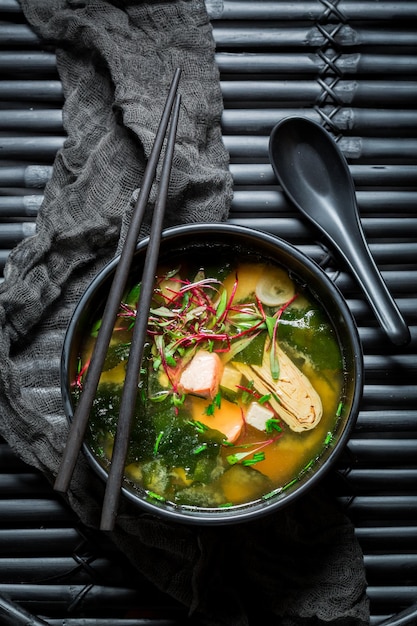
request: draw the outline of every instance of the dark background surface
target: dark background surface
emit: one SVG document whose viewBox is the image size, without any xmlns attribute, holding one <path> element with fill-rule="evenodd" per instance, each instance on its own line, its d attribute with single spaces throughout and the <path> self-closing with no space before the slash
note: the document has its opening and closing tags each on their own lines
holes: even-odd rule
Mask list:
<svg viewBox="0 0 417 626">
<path fill-rule="evenodd" d="M 417 2 L 308 2 L 241 1 L 206 2 L 212 20 L 225 107 L 222 124 L 224 140 L 230 154 L 235 193 L 229 222 L 258 228 L 279 235 L 322 264 L 344 294 L 359 326 L 365 361 L 365 391 L 357 426 L 336 469 L 326 481 L 353 521 L 364 553 L 373 626 L 417 602 L 417 105 Z M 6 444 L 0 441 L 0 596 L 6 595 L 33 617 L 40 616 L 53 626 L 116 626 L 185 624 L 183 613 L 175 603 L 152 588 L 103 537 L 82 527 L 39 473 L 21 463 Z M 408 348 L 394 348 L 383 335 L 350 273 L 328 251 L 318 235 L 285 199 L 273 175 L 267 154 L 269 132 L 279 120 L 295 113 L 321 122 L 335 137 L 348 160 L 354 178 L 362 222 L 376 262 L 410 327 L 412 340 Z M 53 49 L 41 45 L 26 23 L 16 0 L 1 0 L 0 5 L 0 261 L 1 271 L 11 247 L 34 232 L 36 215 L 57 149 L 65 139 L 61 120 L 62 94 Z M 16 612 L 13 624 L 26 623 Z M 417 624 L 417 618 L 394 623 Z"/>
</svg>

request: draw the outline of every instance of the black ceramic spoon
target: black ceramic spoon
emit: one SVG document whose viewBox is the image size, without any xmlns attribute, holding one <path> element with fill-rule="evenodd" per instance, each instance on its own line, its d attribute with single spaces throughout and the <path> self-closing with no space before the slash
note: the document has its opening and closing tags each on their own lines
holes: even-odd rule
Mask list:
<svg viewBox="0 0 417 626">
<path fill-rule="evenodd" d="M 346 159 L 329 133 L 320 125 L 306 118 L 298 117 L 291 117 L 283 120 L 274 127 L 270 135 L 269 154 L 271 164 L 279 182 L 290 200 L 327 236 L 347 263 L 360 285 L 381 326 L 393 344 L 399 346 L 407 344 L 410 340 L 410 332 L 376 265 L 366 242 L 359 217 L 353 180 Z"/>
</svg>

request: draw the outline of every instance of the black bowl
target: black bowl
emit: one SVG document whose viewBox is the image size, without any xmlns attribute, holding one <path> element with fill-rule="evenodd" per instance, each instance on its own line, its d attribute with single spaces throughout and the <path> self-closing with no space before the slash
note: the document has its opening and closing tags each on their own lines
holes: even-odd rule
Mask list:
<svg viewBox="0 0 417 626">
<path fill-rule="evenodd" d="M 343 410 L 326 445 L 310 467 L 301 473 L 293 484 L 265 499 L 248 504 L 219 509 L 201 508 L 182 506 L 150 499 L 145 491 L 132 486 L 127 479 L 122 486 L 123 495 L 138 507 L 138 513 L 146 512 L 178 522 L 196 524 L 230 524 L 250 520 L 277 510 L 298 498 L 319 481 L 334 464 L 350 436 L 358 415 L 363 387 L 363 356 L 356 324 L 343 296 L 327 275 L 317 264 L 291 245 L 277 237 L 244 227 L 227 224 L 194 224 L 170 228 L 163 232 L 160 251 L 160 259 L 168 259 L 185 252 L 197 255 L 208 248 L 213 255 L 227 248 L 243 257 L 250 252 L 279 263 L 288 269 L 302 285 L 307 285 L 310 293 L 320 304 L 327 314 L 338 338 L 342 354 L 344 374 Z M 73 419 L 74 402 L 71 386 L 76 376 L 77 360 L 83 335 L 104 305 L 118 261 L 116 257 L 95 277 L 85 292 L 75 310 L 67 331 L 63 347 L 61 373 L 62 391 L 65 412 L 69 420 Z M 148 239 L 144 239 L 137 246 L 131 270 L 135 275 L 136 280 L 140 280 Z M 94 455 L 88 445 L 84 444 L 83 451 L 94 471 L 106 482 L 107 471 Z"/>
</svg>

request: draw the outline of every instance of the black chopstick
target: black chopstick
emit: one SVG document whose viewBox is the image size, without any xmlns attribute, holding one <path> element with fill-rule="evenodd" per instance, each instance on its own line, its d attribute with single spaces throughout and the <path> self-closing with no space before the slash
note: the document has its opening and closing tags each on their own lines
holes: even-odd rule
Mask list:
<svg viewBox="0 0 417 626">
<path fill-rule="evenodd" d="M 145 260 L 137 311 L 122 395 L 119 415 L 110 468 L 106 484 L 100 529 L 109 531 L 113 529 L 118 507 L 125 464 L 129 442 L 129 438 L 140 378 L 140 371 L 147 331 L 148 319 L 153 293 L 164 216 L 178 120 L 180 103 L 181 98 L 178 94 L 175 104 L 166 149 L 159 187 Z"/>
<path fill-rule="evenodd" d="M 144 175 L 140 192 L 123 247 L 106 304 L 99 333 L 94 348 L 83 389 L 71 423 L 67 441 L 54 486 L 55 490 L 61 492 L 67 491 L 83 441 L 88 421 L 90 410 L 95 396 L 117 313 L 126 283 L 152 185 L 177 91 L 181 71 L 178 67 L 174 75 L 166 101 L 165 106 Z"/>
</svg>

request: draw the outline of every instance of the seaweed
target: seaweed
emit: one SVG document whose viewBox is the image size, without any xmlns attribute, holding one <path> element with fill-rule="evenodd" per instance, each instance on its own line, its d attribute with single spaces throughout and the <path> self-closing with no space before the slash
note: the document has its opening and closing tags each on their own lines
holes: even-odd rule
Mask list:
<svg viewBox="0 0 417 626">
<path fill-rule="evenodd" d="M 307 358 L 317 370 L 339 370 L 342 366 L 341 354 L 336 334 L 323 311 L 311 307 L 300 310 L 295 307 L 288 309 L 282 314 L 279 325 L 278 334 L 279 341 L 285 342 L 289 347 Z"/>
</svg>

